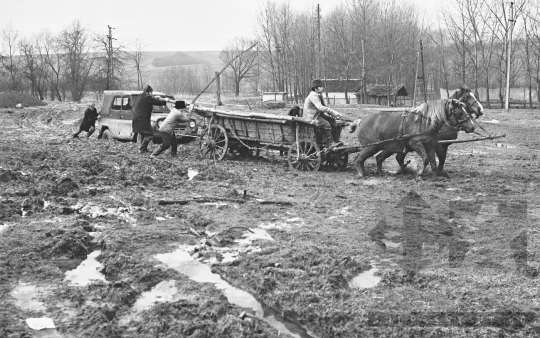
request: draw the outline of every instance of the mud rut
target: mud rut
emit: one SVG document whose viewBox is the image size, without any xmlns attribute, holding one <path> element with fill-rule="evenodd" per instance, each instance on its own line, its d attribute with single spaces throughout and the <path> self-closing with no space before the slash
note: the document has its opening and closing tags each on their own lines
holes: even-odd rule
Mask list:
<svg viewBox="0 0 540 338">
<path fill-rule="evenodd" d="M 135 144 L 68 138 L 76 129 L 83 106 L 66 108 L 30 108 L 10 114 L 0 110 L 3 128 L 0 139 L 0 337 L 278 337 L 281 333 L 246 310 L 230 303 L 225 295 L 211 283 L 199 283 L 155 258 L 183 247 L 228 283 L 251 294 L 280 317 L 303 326 L 316 337 L 423 336 L 536 336 L 540 334 L 538 283 L 540 198 L 538 193 L 540 144 L 538 113 L 518 110 L 508 115 L 495 110 L 486 112 L 484 121 L 497 120 L 501 123 L 483 124 L 494 133 L 507 133 L 508 137 L 498 142 L 451 145 L 446 167 L 450 178 L 415 179 L 413 172 L 398 177 L 391 172 L 398 169 L 392 157 L 385 162 L 385 175 L 376 177 L 374 160 L 367 160 L 368 180 L 357 180 L 351 162 L 345 172 L 326 170 L 316 173 L 290 172 L 285 159 L 274 153 L 262 158 L 229 157 L 218 164 L 197 159 L 198 144 L 183 145 L 176 160 L 163 156 L 155 161 L 138 154 Z M 467 248 L 456 255 L 450 245 L 419 230 L 404 230 L 404 210 L 395 206 L 412 190 L 429 206 L 417 214 L 428 229 L 447 224 Z M 405 273 L 402 253 L 404 241 L 412 236 L 421 247 L 421 269 L 415 274 Z M 245 202 L 189 203 L 185 205 L 157 205 L 160 199 L 179 200 L 199 195 L 234 199 L 243 189 L 253 196 Z M 104 279 L 78 285 L 66 279 L 66 272 L 73 270 L 90 257 L 97 259 L 91 269 Z M 27 327 L 25 318 L 51 317 L 58 329 L 35 332 Z M 245 227 L 269 235 L 240 246 L 238 242 L 250 234 L 241 228 L 225 231 L 233 227 Z M 157 289 L 164 290 L 155 304 L 137 309 L 142 299 Z M 375 279 L 373 283 L 358 289 L 352 281 L 362 273 Z M 189 229 L 208 237 L 218 232 L 220 241 L 207 245 Z M 254 198 L 292 202 L 292 206 L 255 203 Z M 351 109 L 338 109 L 347 117 L 353 117 Z M 344 135 L 345 144 L 354 142 L 351 135 Z M 190 180 L 187 172 L 198 172 Z"/>
</svg>

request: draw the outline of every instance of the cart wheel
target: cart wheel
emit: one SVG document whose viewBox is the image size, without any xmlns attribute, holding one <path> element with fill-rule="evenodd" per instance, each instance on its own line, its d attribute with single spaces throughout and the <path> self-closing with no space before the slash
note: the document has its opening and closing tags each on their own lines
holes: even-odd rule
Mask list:
<svg viewBox="0 0 540 338">
<path fill-rule="evenodd" d="M 300 140 L 299 143 L 299 149 L 297 149 L 297 143 L 293 142 L 289 149 L 287 158 L 290 168 L 303 171 L 317 171 L 321 164 L 321 158 L 320 149 L 318 145 L 314 142 L 310 140 Z"/>
<path fill-rule="evenodd" d="M 222 160 L 227 152 L 228 146 L 228 137 L 225 128 L 222 126 L 217 124 L 213 124 L 201 135 L 200 142 L 200 156 L 203 158 L 207 158 L 217 160 Z"/>
<path fill-rule="evenodd" d="M 348 155 L 346 152 L 345 154 L 338 152 L 328 152 L 330 153 L 326 153 L 322 162 L 322 166 L 332 167 L 338 170 L 345 170 L 347 166 L 348 162 Z"/>
</svg>

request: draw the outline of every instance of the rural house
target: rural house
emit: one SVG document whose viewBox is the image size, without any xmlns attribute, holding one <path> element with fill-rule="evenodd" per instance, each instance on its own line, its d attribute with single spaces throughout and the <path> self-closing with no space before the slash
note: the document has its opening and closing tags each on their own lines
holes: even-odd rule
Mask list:
<svg viewBox="0 0 540 338">
<path fill-rule="evenodd" d="M 349 104 L 354 99 L 355 93 L 361 90 L 361 79 L 347 79 L 322 79 L 325 84 L 325 90 L 327 94 L 328 103 L 333 104 L 346 104 L 346 98 L 345 94 L 346 92 L 349 99 Z"/>
<path fill-rule="evenodd" d="M 367 94 L 368 98 L 366 103 L 376 104 L 383 105 L 389 105 L 388 102 L 389 86 L 382 84 L 376 84 L 368 87 L 367 90 Z M 409 95 L 404 85 L 398 85 L 390 89 L 390 106 L 397 106 L 397 97 L 404 97 Z M 360 89 L 359 91 L 355 93 L 355 94 L 359 103 L 361 102 L 362 93 Z M 403 105 L 401 101 L 399 105 Z"/>
</svg>

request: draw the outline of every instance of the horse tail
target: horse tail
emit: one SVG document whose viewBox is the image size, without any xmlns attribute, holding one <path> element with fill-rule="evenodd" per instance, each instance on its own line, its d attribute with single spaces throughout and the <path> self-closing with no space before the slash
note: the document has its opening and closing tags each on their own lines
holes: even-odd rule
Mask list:
<svg viewBox="0 0 540 338">
<path fill-rule="evenodd" d="M 351 133 L 355 132 L 355 131 L 359 125 L 361 121 L 361 119 L 359 118 L 357 119 L 350 124 L 349 125 L 349 133 Z"/>
</svg>

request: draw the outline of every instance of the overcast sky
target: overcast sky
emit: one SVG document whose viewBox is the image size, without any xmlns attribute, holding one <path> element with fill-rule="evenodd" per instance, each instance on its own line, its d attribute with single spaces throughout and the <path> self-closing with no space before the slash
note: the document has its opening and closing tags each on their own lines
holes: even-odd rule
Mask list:
<svg viewBox="0 0 540 338">
<path fill-rule="evenodd" d="M 77 19 L 93 32 L 107 33 L 107 25 L 114 27 L 113 36 L 129 46 L 139 39 L 146 47 L 146 51 L 218 51 L 231 39 L 238 36 L 252 37 L 258 13 L 263 0 L 162 0 L 158 1 L 128 0 L 1 0 L 0 23 L 3 29 L 9 22 L 23 36 L 30 36 L 46 28 L 54 34 Z M 323 16 L 342 0 L 289 0 L 294 9 L 314 8 L 318 2 L 321 7 Z M 435 13 L 435 4 L 438 0 L 410 0 L 431 15 Z M 283 3 L 288 0 L 276 0 Z"/>
</svg>

